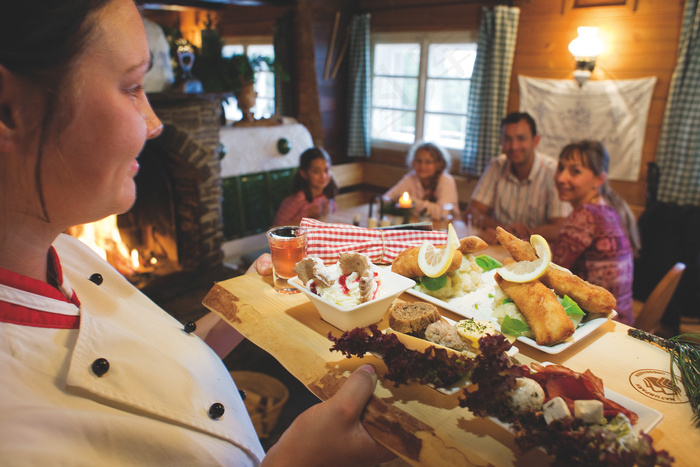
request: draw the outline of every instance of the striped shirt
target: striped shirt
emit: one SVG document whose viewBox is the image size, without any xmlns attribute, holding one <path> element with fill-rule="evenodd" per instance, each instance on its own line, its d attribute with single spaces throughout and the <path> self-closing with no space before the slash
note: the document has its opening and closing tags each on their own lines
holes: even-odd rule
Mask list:
<svg viewBox="0 0 700 467">
<path fill-rule="evenodd" d="M 488 206 L 491 210 L 495 220 L 504 224 L 522 223 L 530 228 L 535 228 L 544 224 L 550 223 L 553 218 L 566 218 L 571 210 L 569 203 L 560 201 L 554 183 L 557 162 L 553 159 L 536 152 L 534 158 L 533 165 L 527 179 L 521 181 L 513 174 L 510 162 L 504 154 L 492 160 L 477 184 L 471 198 Z"/>
</svg>

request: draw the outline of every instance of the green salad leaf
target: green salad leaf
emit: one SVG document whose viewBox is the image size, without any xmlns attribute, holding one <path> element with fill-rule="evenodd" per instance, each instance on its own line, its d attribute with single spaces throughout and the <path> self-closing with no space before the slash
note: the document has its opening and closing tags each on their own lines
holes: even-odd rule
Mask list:
<svg viewBox="0 0 700 467">
<path fill-rule="evenodd" d="M 567 295 L 560 299 L 560 302 L 568 316 L 571 317 L 579 316 L 584 317 L 585 313 L 579 306 L 576 302 Z"/>
<path fill-rule="evenodd" d="M 530 330 L 529 326 L 524 322 L 520 320 L 512 318 L 506 314 L 501 324 L 501 333 L 516 336 L 520 336 L 524 333 Z"/>
<path fill-rule="evenodd" d="M 435 291 L 440 289 L 445 286 L 447 282 L 447 277 L 445 273 L 443 275 L 433 278 L 425 276 L 420 279 L 420 284 L 430 291 Z"/>
<path fill-rule="evenodd" d="M 484 272 L 488 271 L 502 267 L 501 263 L 493 258 L 487 255 L 480 255 L 475 258 L 475 261 L 479 267 L 481 267 Z"/>
</svg>

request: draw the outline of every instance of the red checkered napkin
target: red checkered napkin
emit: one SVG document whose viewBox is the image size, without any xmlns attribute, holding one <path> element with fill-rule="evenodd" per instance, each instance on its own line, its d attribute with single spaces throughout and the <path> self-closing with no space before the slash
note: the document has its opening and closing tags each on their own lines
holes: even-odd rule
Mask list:
<svg viewBox="0 0 700 467">
<path fill-rule="evenodd" d="M 308 230 L 307 239 L 307 255 L 318 257 L 326 264 L 336 263 L 341 252 L 359 252 L 367 255 L 373 263 L 390 264 L 401 251 L 411 247 L 420 246 L 425 239 L 435 245 L 443 245 L 447 243 L 447 233 L 442 231 L 398 230 L 386 230 L 372 229 L 337 223 L 325 223 L 311 218 L 303 218 L 300 226 Z"/>
</svg>

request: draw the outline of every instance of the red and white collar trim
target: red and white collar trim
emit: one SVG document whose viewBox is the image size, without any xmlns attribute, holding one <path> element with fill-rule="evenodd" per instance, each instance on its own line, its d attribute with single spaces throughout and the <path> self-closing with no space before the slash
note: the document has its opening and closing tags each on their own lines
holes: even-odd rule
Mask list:
<svg viewBox="0 0 700 467">
<path fill-rule="evenodd" d="M 58 289 L 44 282 L 34 279 L 0 268 L 0 322 L 5 322 L 30 326 L 60 328 L 77 328 L 79 324 L 79 312 L 80 302 L 67 280 L 63 275 L 59 259 L 53 247 L 50 248 L 48 259 L 49 274 L 56 278 Z"/>
</svg>

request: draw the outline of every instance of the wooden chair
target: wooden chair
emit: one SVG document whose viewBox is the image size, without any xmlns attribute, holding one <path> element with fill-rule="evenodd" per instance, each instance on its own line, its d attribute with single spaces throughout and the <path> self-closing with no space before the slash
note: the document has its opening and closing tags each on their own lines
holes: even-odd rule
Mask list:
<svg viewBox="0 0 700 467">
<path fill-rule="evenodd" d="M 658 329 L 662 317 L 673 295 L 686 268 L 684 263 L 678 262 L 670 269 L 654 289 L 645 302 L 639 302 L 635 300 L 634 305 L 636 318 L 634 327 L 654 334 Z"/>
</svg>

